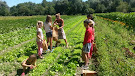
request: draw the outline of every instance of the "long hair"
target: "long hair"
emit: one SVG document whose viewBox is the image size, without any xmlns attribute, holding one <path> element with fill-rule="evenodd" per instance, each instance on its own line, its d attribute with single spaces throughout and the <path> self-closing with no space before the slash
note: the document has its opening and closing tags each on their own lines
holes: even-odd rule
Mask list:
<svg viewBox="0 0 135 76">
<path fill-rule="evenodd" d="M 33 54 L 29 56 L 28 61 L 30 61 L 34 62 L 38 59 L 37 58 L 36 54 Z"/>
<path fill-rule="evenodd" d="M 39 28 L 39 24 L 42 24 L 43 26 L 43 22 L 42 21 L 38 21 L 36 27 L 37 28 Z"/>
<path fill-rule="evenodd" d="M 46 23 L 52 22 L 52 17 L 49 15 L 47 15 L 46 19 Z"/>
</svg>

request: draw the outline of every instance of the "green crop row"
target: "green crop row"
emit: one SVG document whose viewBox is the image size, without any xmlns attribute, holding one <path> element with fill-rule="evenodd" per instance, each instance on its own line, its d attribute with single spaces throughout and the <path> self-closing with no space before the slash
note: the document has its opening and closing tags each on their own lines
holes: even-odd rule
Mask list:
<svg viewBox="0 0 135 76">
<path fill-rule="evenodd" d="M 134 12 L 128 13 L 112 12 L 114 13 L 104 13 L 96 14 L 96 16 L 100 16 L 101 17 L 110 19 L 118 21 L 120 21 L 127 24 L 128 25 L 130 26 L 128 27 L 135 27 L 135 13 Z"/>
<path fill-rule="evenodd" d="M 34 27 L 23 29 L 25 30 L 20 30 L 16 31 L 3 34 L 0 35 L 0 50 L 3 50 L 9 47 L 11 47 L 18 44 L 33 38 L 36 37 L 36 31 L 35 33 L 36 29 L 35 27 L 37 25 L 35 24 L 36 25 Z M 72 15 L 71 18 L 67 19 L 69 18 L 65 18 L 64 22 L 65 20 L 65 27 L 64 28 L 68 28 L 68 29 L 67 30 L 71 28 L 69 28 L 67 27 L 70 26 L 75 26 L 71 24 L 78 23 L 75 21 L 77 21 L 81 18 L 83 17 L 79 16 L 78 17 L 76 16 L 73 17 Z M 34 23 L 36 22 L 32 22 Z"/>
<path fill-rule="evenodd" d="M 46 73 L 46 71 L 50 66 L 50 64 L 54 63 L 54 62 L 57 57 L 59 53 L 63 51 L 63 48 L 62 47 L 59 47 L 55 48 L 56 49 L 52 52 L 54 53 L 51 53 L 44 58 L 41 63 L 37 64 L 37 67 L 32 71 L 31 71 L 30 75 L 35 76 L 39 76 L 43 74 L 45 71 Z"/>
<path fill-rule="evenodd" d="M 63 52 L 60 53 L 60 57 L 54 61 L 52 58 L 51 63 L 47 64 L 49 63 L 46 61 L 45 61 L 38 65 L 40 67 L 38 67 L 31 72 L 30 75 L 36 76 L 39 75 L 46 75 L 44 76 L 49 75 L 53 75 L 53 76 L 57 74 L 55 73 L 60 73 L 57 75 L 66 75 L 64 76 L 68 75 L 72 76 L 70 75 L 75 75 L 77 66 L 75 65 L 79 65 L 78 62 L 80 58 L 80 54 L 81 50 L 79 49 L 80 50 L 75 50 L 73 53 L 72 51 L 75 46 L 75 44 L 74 46 L 70 45 L 70 44 L 74 44 L 74 43 L 73 41 L 75 40 L 71 39 L 72 34 L 73 35 L 77 35 L 79 36 L 75 38 L 80 38 L 80 35 L 78 34 L 82 34 L 82 32 L 83 28 L 80 27 L 84 27 L 82 24 L 83 21 L 79 21 L 81 20 L 83 20 L 81 19 L 77 21 L 79 22 L 77 23 L 72 24 L 73 26 L 70 26 L 70 28 L 74 26 L 75 26 L 75 24 L 78 24 L 74 30 L 73 28 L 71 32 L 67 32 L 69 31 L 65 28 L 68 26 L 63 27 L 68 31 L 66 31 L 67 35 L 66 34 L 69 44 L 70 49 L 69 47 L 69 49 L 64 49 L 61 48 L 56 51 L 63 49 L 62 50 Z M 65 44 L 63 40 L 61 44 Z M 47 68 L 49 72 L 47 74 Z M 71 61 L 67 62 L 69 61 L 67 60 L 73 60 Z M 79 47 L 79 46 L 76 46 L 76 48 Z M 70 56 L 73 56 L 71 59 Z M 45 59 L 45 60 L 49 60 L 47 59 L 49 58 Z M 64 64 L 69 63 L 66 65 Z M 55 51 L 57 49 L 56 47 Z M 77 30 L 80 29 L 79 31 Z M 82 42 L 81 45 L 82 47 Z M 64 62 L 67 61 L 66 63 Z M 75 32 L 76 30 L 76 34 Z M 78 44 L 80 45 L 80 43 Z M 84 17 L 83 19 L 84 20 Z M 56 56 L 55 57 L 56 59 Z M 50 64 L 52 65 L 49 65 Z"/>
<path fill-rule="evenodd" d="M 17 30 L 23 30 L 27 28 L 35 27 L 36 23 L 38 20 L 43 21 L 45 21 L 46 17 L 47 16 L 35 16 L 31 17 L 27 18 L 29 17 L 19 17 L 21 18 L 17 17 L 9 17 L 6 19 L 5 20 L 6 17 L 0 17 L 0 24 L 1 22 L 0 27 L 0 34 L 2 34 L 16 31 Z M 67 19 L 75 17 L 76 16 L 70 16 L 64 15 L 60 17 L 64 18 L 62 19 Z M 54 21 L 55 17 L 56 16 L 52 16 L 52 20 Z"/>
<path fill-rule="evenodd" d="M 95 17 L 95 21 L 97 24 L 96 28 L 95 26 L 96 34 L 96 42 L 98 50 L 98 55 L 97 59 L 99 64 L 98 67 L 99 68 L 95 68 L 97 71 L 99 76 L 126 76 L 124 75 L 130 76 L 134 76 L 135 74 L 135 62 L 133 58 L 128 56 L 125 54 L 125 50 L 123 50 L 123 48 L 127 48 L 131 46 L 129 44 L 128 42 L 132 39 L 130 35 L 129 30 L 128 30 L 119 24 L 117 23 L 105 20 L 102 19 L 98 17 Z"/>
<path fill-rule="evenodd" d="M 26 29 L 17 31 L 4 34 L 0 36 L 0 51 L 5 49 L 9 47 L 11 47 L 18 44 L 31 39 L 35 37 L 36 37 L 36 31 L 35 33 L 36 28 L 34 27 L 33 27 Z"/>
<path fill-rule="evenodd" d="M 32 42 L 27 43 L 24 45 L 22 45 L 22 46 L 15 49 L 12 49 L 11 51 L 4 54 L 0 56 L 0 63 L 1 63 L 0 67 L 0 71 L 4 73 L 6 75 L 7 75 L 13 71 L 18 69 L 20 65 L 19 63 L 23 61 L 24 59 L 28 58 L 28 56 L 32 54 L 37 53 L 37 46 L 35 41 L 30 41 Z"/>
<path fill-rule="evenodd" d="M 35 40 L 34 43 L 31 43 L 29 44 L 29 43 L 25 45 L 24 45 L 24 49 L 22 49 L 23 47 L 20 47 L 19 49 L 18 48 L 15 51 L 8 52 L 3 55 L 2 54 L 0 58 L 2 58 L 3 61 L 11 61 L 14 60 L 14 57 L 17 55 L 18 58 L 20 55 L 21 52 L 18 51 L 17 50 L 22 49 L 22 52 L 25 53 L 23 50 L 25 49 L 28 50 L 26 49 L 27 46 L 29 48 L 28 46 L 37 47 L 35 46 L 36 44 L 33 44 L 37 42 Z M 73 26 L 66 25 L 69 27 L 72 28 Z M 76 20 L 76 22 L 71 22 L 76 24 L 77 20 Z M 32 40 L 31 42 L 33 42 Z M 12 57 L 10 57 L 11 55 Z M 30 45 L 30 44 L 32 44 Z M 16 54 L 14 55 L 14 54 Z M 77 19 L 77 18 L 76 18 Z M 79 20 L 79 19 L 78 20 Z M 75 26 L 75 25 L 74 25 Z M 66 27 L 66 26 L 65 26 Z M 66 29 L 65 29 L 66 30 Z M 33 45 L 33 46 L 32 46 Z M 18 53 L 19 53 L 19 54 Z M 13 59 L 12 59 L 13 58 Z"/>
<path fill-rule="evenodd" d="M 18 65 L 18 61 L 20 63 L 21 62 L 25 59 L 30 55 L 37 52 L 37 46 L 35 41 L 30 41 L 32 42 L 27 43 L 16 49 L 12 49 L 12 50 L 0 56 L 0 60 L 1 64 L 5 64 L 5 66 L 4 66 L 0 65 L 1 66 L 0 70 L 7 73 L 7 75 L 13 71 L 18 69 L 20 67 L 16 66 Z M 65 28 L 64 26 L 65 31 L 67 31 L 66 33 L 68 34 L 68 30 L 66 30 L 66 26 L 67 27 L 73 28 L 75 25 L 73 24 L 77 24 L 80 19 L 83 20 L 81 19 L 85 17 L 82 16 L 78 16 L 80 17 L 76 17 L 65 20 L 66 24 L 65 22 Z M 9 69 L 8 71 L 6 68 L 12 68 L 10 67 L 14 67 L 13 69 Z M 16 62 L 17 64 L 11 64 L 15 62 Z M 51 56 L 53 55 L 48 55 L 47 53 L 47 56 Z M 10 65 L 11 66 L 6 66 L 6 65 Z M 70 24 L 71 22 L 72 24 L 73 25 Z M 74 18 L 74 22 L 73 20 Z M 58 55 L 57 53 L 56 55 Z M 5 67 L 6 67 L 5 69 L 4 67 Z M 64 44 L 65 46 L 65 43 Z"/>
</svg>

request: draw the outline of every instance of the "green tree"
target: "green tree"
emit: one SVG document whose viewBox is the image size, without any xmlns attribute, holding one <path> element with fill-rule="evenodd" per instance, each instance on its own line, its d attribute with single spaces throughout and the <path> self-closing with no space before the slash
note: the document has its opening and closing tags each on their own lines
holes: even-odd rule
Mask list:
<svg viewBox="0 0 135 76">
<path fill-rule="evenodd" d="M 130 8 L 130 7 L 127 2 L 121 2 L 119 6 L 117 8 L 116 6 L 116 11 L 121 12 L 125 12 L 125 13 L 129 12 Z"/>
<path fill-rule="evenodd" d="M 18 13 L 18 14 L 22 16 L 26 16 L 30 15 L 30 10 L 25 6 L 21 6 L 20 8 L 19 6 Z"/>
<path fill-rule="evenodd" d="M 131 11 L 134 12 L 135 12 L 135 0 L 130 0 L 130 3 L 129 3 L 131 6 Z"/>
<path fill-rule="evenodd" d="M 45 0 L 43 0 L 41 4 L 42 4 L 43 7 L 46 7 L 47 3 L 47 1 Z"/>
<path fill-rule="evenodd" d="M 51 7 L 47 7 L 45 12 L 47 13 L 45 14 L 54 15 L 56 12 L 53 6 L 49 6 Z"/>
<path fill-rule="evenodd" d="M 96 7 L 95 11 L 98 13 L 100 13 L 103 12 L 101 13 L 105 12 L 106 8 L 103 4 L 98 4 Z"/>
<path fill-rule="evenodd" d="M 43 15 L 45 10 L 45 9 L 41 4 L 37 4 L 34 8 L 34 15 Z"/>
<path fill-rule="evenodd" d="M 82 0 L 69 0 L 69 6 L 70 6 L 69 10 L 70 14 L 74 14 L 73 15 L 77 14 L 81 14 L 81 13 L 83 9 L 83 5 Z"/>
<path fill-rule="evenodd" d="M 16 6 L 14 6 L 10 8 L 10 14 L 13 16 L 17 16 L 18 14 L 18 8 L 17 10 Z"/>
<path fill-rule="evenodd" d="M 91 14 L 95 12 L 95 10 L 91 8 L 90 7 L 88 3 L 84 2 L 83 5 L 82 15 L 83 14 Z"/>
<path fill-rule="evenodd" d="M 69 4 L 68 0 L 59 0 L 61 1 L 57 1 L 55 5 L 55 7 L 56 13 L 67 14 L 68 14 L 68 13 L 70 9 L 69 8 Z"/>
<path fill-rule="evenodd" d="M 88 0 L 87 4 L 88 3 L 89 4 L 91 8 L 96 9 L 96 7 L 100 2 L 100 0 Z"/>
<path fill-rule="evenodd" d="M 5 16 L 10 15 L 9 10 L 9 8 L 5 1 L 4 2 L 0 1 L 0 14 L 1 16 Z"/>
</svg>

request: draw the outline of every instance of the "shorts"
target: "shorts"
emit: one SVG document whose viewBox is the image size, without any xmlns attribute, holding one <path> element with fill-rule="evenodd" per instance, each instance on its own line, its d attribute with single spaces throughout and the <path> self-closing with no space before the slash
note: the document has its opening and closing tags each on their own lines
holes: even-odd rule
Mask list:
<svg viewBox="0 0 135 76">
<path fill-rule="evenodd" d="M 52 32 L 48 32 L 47 34 L 46 32 L 46 36 L 47 38 L 52 37 Z"/>
<path fill-rule="evenodd" d="M 89 53 L 91 48 L 91 43 L 88 43 L 84 45 L 83 48 L 83 52 L 85 53 Z"/>
</svg>

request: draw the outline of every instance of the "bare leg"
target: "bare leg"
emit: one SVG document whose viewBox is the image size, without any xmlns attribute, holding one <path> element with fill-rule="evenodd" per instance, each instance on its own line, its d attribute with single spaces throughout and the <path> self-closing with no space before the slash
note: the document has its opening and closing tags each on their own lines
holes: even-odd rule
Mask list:
<svg viewBox="0 0 135 76">
<path fill-rule="evenodd" d="M 52 39 L 54 38 L 50 37 L 49 39 L 50 43 L 50 50 L 52 50 Z"/>
<path fill-rule="evenodd" d="M 85 61 L 85 65 L 87 65 L 87 57 L 86 53 L 84 54 L 85 58 L 84 56 Z"/>
<path fill-rule="evenodd" d="M 85 54 L 82 49 L 82 60 L 85 61 Z"/>
<path fill-rule="evenodd" d="M 47 44 L 49 47 L 49 38 L 47 38 Z"/>
<path fill-rule="evenodd" d="M 41 43 L 37 43 L 38 47 L 38 55 L 41 59 L 43 57 L 41 56 L 42 54 L 42 44 Z"/>
<path fill-rule="evenodd" d="M 23 66 L 23 72 L 25 73 L 26 68 L 27 67 Z"/>
<path fill-rule="evenodd" d="M 89 53 L 85 53 L 85 65 L 88 66 L 89 59 L 88 56 Z"/>
<path fill-rule="evenodd" d="M 59 46 L 58 45 L 58 42 L 56 40 L 56 44 L 55 47 Z"/>
<path fill-rule="evenodd" d="M 89 53 L 87 53 L 87 64 L 85 65 L 88 65 L 89 61 Z"/>
<path fill-rule="evenodd" d="M 21 76 L 25 76 L 25 73 L 26 67 L 22 65 L 23 69 L 23 71 L 21 75 Z"/>
<path fill-rule="evenodd" d="M 68 44 L 66 39 L 64 39 L 65 43 L 66 43 L 66 47 L 68 47 Z"/>
</svg>

